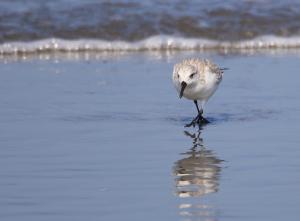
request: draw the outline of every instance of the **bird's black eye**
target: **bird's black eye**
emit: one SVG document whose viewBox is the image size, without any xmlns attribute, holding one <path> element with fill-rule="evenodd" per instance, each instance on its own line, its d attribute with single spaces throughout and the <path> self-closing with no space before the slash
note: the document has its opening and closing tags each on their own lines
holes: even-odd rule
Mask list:
<svg viewBox="0 0 300 221">
<path fill-rule="evenodd" d="M 197 74 L 195 73 L 193 73 L 188 77 L 192 78 Z"/>
<path fill-rule="evenodd" d="M 177 74 L 178 79 L 179 78 L 179 74 Z"/>
</svg>

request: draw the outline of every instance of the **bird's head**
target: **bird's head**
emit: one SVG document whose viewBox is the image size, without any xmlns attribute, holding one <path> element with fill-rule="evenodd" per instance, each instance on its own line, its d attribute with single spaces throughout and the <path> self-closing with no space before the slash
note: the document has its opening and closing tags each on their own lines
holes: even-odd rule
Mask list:
<svg viewBox="0 0 300 221">
<path fill-rule="evenodd" d="M 196 84 L 200 77 L 200 76 L 196 67 L 191 65 L 184 65 L 177 69 L 176 73 L 174 73 L 174 77 L 178 79 L 177 80 L 179 83 L 181 88 L 179 96 L 180 98 L 183 96 L 184 90 L 188 87 L 192 87 Z"/>
</svg>

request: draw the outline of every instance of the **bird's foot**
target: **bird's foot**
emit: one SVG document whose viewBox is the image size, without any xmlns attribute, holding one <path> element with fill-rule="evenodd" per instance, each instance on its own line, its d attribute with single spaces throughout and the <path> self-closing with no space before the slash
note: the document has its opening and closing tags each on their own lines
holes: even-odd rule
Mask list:
<svg viewBox="0 0 300 221">
<path fill-rule="evenodd" d="M 203 117 L 203 116 L 199 114 L 198 116 L 197 114 L 197 117 L 193 119 L 190 123 L 185 125 L 185 127 L 191 127 L 191 126 L 195 127 L 197 125 L 201 126 L 202 125 L 208 124 L 209 122 L 208 120 Z"/>
</svg>

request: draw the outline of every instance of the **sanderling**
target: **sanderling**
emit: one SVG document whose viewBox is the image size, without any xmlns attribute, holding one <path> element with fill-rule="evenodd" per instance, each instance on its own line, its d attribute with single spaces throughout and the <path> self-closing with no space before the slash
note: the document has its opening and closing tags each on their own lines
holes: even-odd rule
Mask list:
<svg viewBox="0 0 300 221">
<path fill-rule="evenodd" d="M 189 124 L 185 125 L 187 127 L 204 124 L 209 123 L 209 121 L 203 117 L 203 111 L 204 105 L 211 96 L 213 95 L 221 81 L 222 80 L 223 72 L 226 68 L 219 68 L 217 65 L 206 59 L 205 60 L 197 59 L 186 59 L 181 62 L 174 65 L 173 76 L 173 82 L 178 93 L 181 99 L 182 96 L 190 100 L 193 100 L 197 108 L 198 114 Z M 200 102 L 200 108 L 199 108 L 197 100 Z"/>
</svg>

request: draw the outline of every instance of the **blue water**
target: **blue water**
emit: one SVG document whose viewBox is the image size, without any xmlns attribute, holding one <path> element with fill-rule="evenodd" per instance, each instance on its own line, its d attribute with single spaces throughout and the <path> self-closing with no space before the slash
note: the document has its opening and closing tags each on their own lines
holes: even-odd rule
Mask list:
<svg viewBox="0 0 300 221">
<path fill-rule="evenodd" d="M 300 4 L 298 0 L 262 1 L 243 1 L 231 0 L 226 2 L 218 0 L 210 1 L 163 1 L 157 0 L 147 1 L 125 0 L 101 1 L 92 0 L 84 1 L 72 0 L 74 1 L 61 0 L 45 1 L 1 0 L 0 5 L 0 56 L 10 54 L 39 54 L 47 52 L 78 52 L 137 51 L 194 50 L 198 51 L 209 50 L 220 50 L 224 53 L 243 50 L 300 48 Z"/>
<path fill-rule="evenodd" d="M 35 57 L 3 61 L 0 70 L 0 219 L 5 221 L 28 220 L 208 220 L 297 220 L 299 212 L 300 152 L 298 147 L 300 142 L 299 136 L 300 108 L 298 85 L 299 55 L 295 53 L 239 55 L 200 54 L 195 52 L 182 52 L 173 54 L 160 54 L 134 53 L 116 56 L 99 55 L 88 59 L 72 57 L 68 59 L 57 56 L 40 60 Z M 213 122 L 199 131 L 195 128 L 186 129 L 182 127 L 197 113 L 191 101 L 180 100 L 171 82 L 172 65 L 181 59 L 190 56 L 209 57 L 221 66 L 231 68 L 226 72 L 220 87 L 205 109 L 205 116 Z"/>
<path fill-rule="evenodd" d="M 169 0 L 165 1 L 155 0 L 140 1 L 134 0 L 120 0 L 106 1 L 88 0 L 84 1 L 74 0 L 55 0 L 49 1 L 43 0 L 37 1 L 25 0 L 1 0 L 0 5 L 0 43 L 20 41 L 30 42 L 36 40 L 55 38 L 72 40 L 77 39 L 93 39 L 111 41 L 120 40 L 130 42 L 143 40 L 153 36 L 165 35 L 169 36 L 187 38 L 208 39 L 222 41 L 236 41 L 250 39 L 268 35 L 284 37 L 299 36 L 300 3 L 296 0 L 264 1 L 244 1 L 235 0 L 225 1 L 218 0 L 208 1 L 191 1 Z"/>
</svg>

